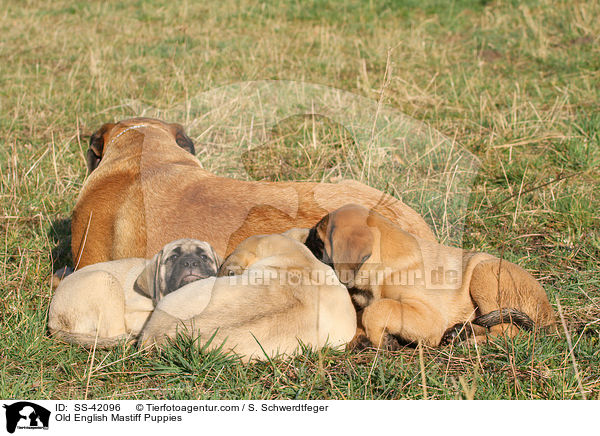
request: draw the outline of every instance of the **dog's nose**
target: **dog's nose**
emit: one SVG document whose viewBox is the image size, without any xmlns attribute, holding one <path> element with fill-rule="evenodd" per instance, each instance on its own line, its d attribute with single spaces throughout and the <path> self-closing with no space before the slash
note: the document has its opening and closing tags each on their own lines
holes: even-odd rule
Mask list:
<svg viewBox="0 0 600 436">
<path fill-rule="evenodd" d="M 184 266 L 188 268 L 196 268 L 199 266 L 199 262 L 195 260 L 185 260 L 184 262 Z"/>
</svg>

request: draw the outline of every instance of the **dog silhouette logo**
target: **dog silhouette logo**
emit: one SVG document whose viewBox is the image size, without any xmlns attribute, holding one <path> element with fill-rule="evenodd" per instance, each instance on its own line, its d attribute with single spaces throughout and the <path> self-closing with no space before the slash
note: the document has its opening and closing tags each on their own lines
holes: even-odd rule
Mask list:
<svg viewBox="0 0 600 436">
<path fill-rule="evenodd" d="M 14 433 L 17 428 L 22 429 L 48 429 L 51 412 L 43 407 L 31 402 L 23 401 L 4 406 L 6 415 L 6 428 L 9 433 Z"/>
</svg>

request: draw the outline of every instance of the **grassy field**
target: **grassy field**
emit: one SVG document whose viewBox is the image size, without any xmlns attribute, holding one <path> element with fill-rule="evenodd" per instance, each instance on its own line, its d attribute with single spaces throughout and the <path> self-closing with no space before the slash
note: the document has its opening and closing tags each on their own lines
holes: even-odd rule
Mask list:
<svg viewBox="0 0 600 436">
<path fill-rule="evenodd" d="M 322 0 L 261 2 L 249 0 L 193 3 L 174 1 L 103 2 L 34 0 L 26 2 L 0 2 L 0 301 L 0 398 L 63 399 L 235 399 L 424 399 L 600 399 L 600 33 L 600 3 L 593 1 L 386 0 L 331 2 Z M 423 122 L 452 138 L 482 161 L 468 203 L 463 246 L 491 252 L 523 265 L 542 282 L 560 319 L 562 335 L 531 335 L 478 347 L 412 348 L 393 353 L 368 351 L 357 354 L 330 351 L 304 353 L 292 359 L 243 365 L 217 353 L 204 353 L 183 337 L 158 356 L 127 347 L 93 353 L 49 339 L 46 330 L 47 311 L 52 294 L 48 279 L 54 267 L 70 264 L 68 219 L 86 174 L 84 156 L 89 135 L 104 122 L 150 112 L 153 107 L 167 112 L 199 93 L 236 82 L 265 79 L 302 81 L 342 89 L 383 104 Z M 217 146 L 192 131 L 203 166 L 227 175 L 228 159 Z M 300 160 L 286 168 L 286 178 L 333 178 L 338 159 L 315 159 L 329 172 L 317 171 Z M 344 136 L 321 121 L 322 136 L 307 138 L 335 149 Z M 286 131 L 296 143 L 308 139 L 290 128 Z M 265 178 L 260 165 L 247 172 Z M 420 203 L 405 199 L 424 215 Z"/>
</svg>

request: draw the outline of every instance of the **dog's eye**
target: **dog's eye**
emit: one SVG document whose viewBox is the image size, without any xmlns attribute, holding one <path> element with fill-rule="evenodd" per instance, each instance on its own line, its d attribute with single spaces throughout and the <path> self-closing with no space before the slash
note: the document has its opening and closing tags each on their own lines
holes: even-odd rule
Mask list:
<svg viewBox="0 0 600 436">
<path fill-rule="evenodd" d="M 235 271 L 231 270 L 228 271 L 228 276 L 233 276 L 235 275 Z"/>
<path fill-rule="evenodd" d="M 177 260 L 179 256 L 178 254 L 173 254 L 168 258 L 169 259 L 167 260 L 172 262 Z"/>
<path fill-rule="evenodd" d="M 201 259 L 203 262 L 207 262 L 209 260 L 208 256 L 204 255 L 201 255 Z"/>
</svg>

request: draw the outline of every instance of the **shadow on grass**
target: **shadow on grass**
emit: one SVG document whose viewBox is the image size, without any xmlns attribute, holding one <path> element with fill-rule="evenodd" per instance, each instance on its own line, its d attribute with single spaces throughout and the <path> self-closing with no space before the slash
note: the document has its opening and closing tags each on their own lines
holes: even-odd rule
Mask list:
<svg viewBox="0 0 600 436">
<path fill-rule="evenodd" d="M 71 218 L 58 217 L 52 221 L 51 227 L 48 231 L 48 238 L 51 242 L 52 246 L 52 271 L 54 272 L 65 266 L 73 266 L 73 261 L 71 253 Z"/>
</svg>

